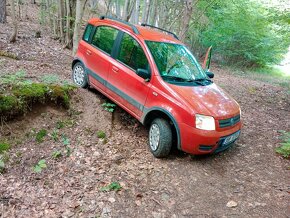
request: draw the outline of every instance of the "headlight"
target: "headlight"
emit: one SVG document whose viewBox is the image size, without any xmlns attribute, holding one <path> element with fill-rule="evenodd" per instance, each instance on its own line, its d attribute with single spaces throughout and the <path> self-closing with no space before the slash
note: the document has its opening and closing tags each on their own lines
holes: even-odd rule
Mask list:
<svg viewBox="0 0 290 218">
<path fill-rule="evenodd" d="M 196 118 L 195 123 L 196 123 L 196 127 L 197 129 L 208 130 L 215 130 L 215 121 L 213 117 L 209 116 L 202 115 L 198 114 L 195 115 Z"/>
</svg>

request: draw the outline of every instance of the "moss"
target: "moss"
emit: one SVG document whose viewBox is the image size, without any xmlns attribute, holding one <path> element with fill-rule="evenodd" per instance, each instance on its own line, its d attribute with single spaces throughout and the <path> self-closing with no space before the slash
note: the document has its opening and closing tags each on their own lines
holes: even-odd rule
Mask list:
<svg viewBox="0 0 290 218">
<path fill-rule="evenodd" d="M 10 144 L 6 142 L 0 142 L 0 153 L 2 153 L 8 150 L 9 150 L 10 146 Z"/>
<path fill-rule="evenodd" d="M 49 86 L 50 92 L 50 97 L 52 101 L 56 102 L 56 103 L 61 105 L 66 108 L 69 108 L 70 97 L 69 93 L 77 87 L 73 86 L 67 85 L 62 86 L 58 85 L 51 85 Z"/>
<path fill-rule="evenodd" d="M 45 100 L 45 96 L 47 92 L 47 87 L 45 84 L 37 83 L 33 83 L 29 85 L 18 85 L 13 87 L 12 91 L 15 96 L 26 100 L 27 101 L 43 101 Z"/>
<path fill-rule="evenodd" d="M 21 115 L 27 112 L 28 109 L 32 108 L 33 104 L 37 103 L 41 103 L 52 102 L 58 105 L 60 105 L 67 109 L 69 108 L 70 98 L 70 92 L 77 87 L 66 85 L 63 86 L 59 85 L 50 85 L 42 83 L 32 83 L 28 84 L 24 83 L 24 84 L 20 83 L 14 84 L 16 83 L 9 83 L 9 88 L 5 88 L 0 95 L 0 117 L 6 119 L 10 119 L 17 115 Z"/>
<path fill-rule="evenodd" d="M 19 57 L 17 55 L 10 52 L 4 51 L 5 50 L 0 50 L 0 56 L 11 58 L 17 60 L 19 60 Z"/>
<path fill-rule="evenodd" d="M 2 112 L 11 110 L 16 107 L 18 107 L 19 103 L 18 99 L 17 98 L 17 97 L 10 95 L 0 95 L 0 113 L 2 113 Z"/>
</svg>

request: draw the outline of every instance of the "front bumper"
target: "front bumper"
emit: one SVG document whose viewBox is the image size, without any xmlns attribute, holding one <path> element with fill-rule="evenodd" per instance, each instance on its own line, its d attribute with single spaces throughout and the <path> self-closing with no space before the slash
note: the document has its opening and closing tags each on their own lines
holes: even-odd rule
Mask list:
<svg viewBox="0 0 290 218">
<path fill-rule="evenodd" d="M 226 130 L 221 130 L 221 129 L 213 131 L 202 130 L 194 128 L 193 127 L 183 123 L 178 125 L 180 125 L 181 150 L 187 153 L 198 155 L 214 153 L 217 153 L 227 149 L 228 148 L 233 144 L 236 140 L 235 140 L 229 144 L 223 146 L 223 142 L 227 136 L 229 136 L 238 131 L 240 131 L 241 127 L 241 122 L 240 122 L 230 128 L 224 129 Z"/>
</svg>

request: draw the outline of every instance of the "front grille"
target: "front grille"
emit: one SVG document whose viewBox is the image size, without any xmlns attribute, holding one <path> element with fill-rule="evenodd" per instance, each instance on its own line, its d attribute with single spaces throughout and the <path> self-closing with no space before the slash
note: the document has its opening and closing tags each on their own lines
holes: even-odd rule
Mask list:
<svg viewBox="0 0 290 218">
<path fill-rule="evenodd" d="M 234 125 L 240 121 L 240 115 L 237 115 L 237 116 L 222 120 L 219 120 L 219 127 L 222 128 L 229 127 Z"/>
</svg>

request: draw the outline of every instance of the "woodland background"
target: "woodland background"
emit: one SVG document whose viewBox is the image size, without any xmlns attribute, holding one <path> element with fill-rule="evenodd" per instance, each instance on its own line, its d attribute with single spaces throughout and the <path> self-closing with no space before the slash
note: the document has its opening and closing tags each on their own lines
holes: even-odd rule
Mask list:
<svg viewBox="0 0 290 218">
<path fill-rule="evenodd" d="M 12 18 L 15 27 L 10 39 L 10 41 L 15 41 L 17 33 L 17 21 L 26 19 L 29 12 L 28 3 L 34 3 L 39 5 L 39 32 L 35 34 L 41 34 L 41 29 L 49 27 L 55 39 L 59 40 L 66 48 L 73 49 L 73 54 L 76 50 L 77 46 L 82 31 L 88 18 L 104 15 L 115 17 L 136 24 L 145 23 L 164 28 L 176 33 L 182 41 L 188 45 L 195 55 L 202 56 L 207 47 L 212 45 L 214 49 L 216 61 L 221 63 L 241 66 L 246 67 L 263 67 L 278 63 L 283 59 L 283 55 L 287 52 L 290 44 L 290 11 L 286 1 L 282 0 L 278 1 L 228 0 L 37 0 L 0 0 L 0 22 L 5 22 L 5 6 L 11 7 Z"/>
</svg>

